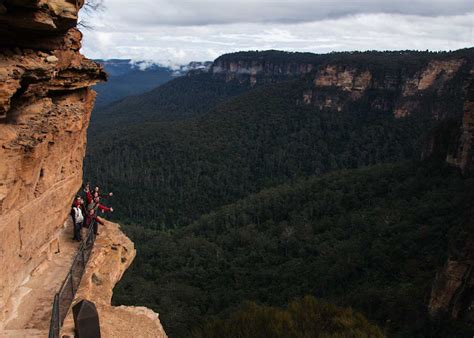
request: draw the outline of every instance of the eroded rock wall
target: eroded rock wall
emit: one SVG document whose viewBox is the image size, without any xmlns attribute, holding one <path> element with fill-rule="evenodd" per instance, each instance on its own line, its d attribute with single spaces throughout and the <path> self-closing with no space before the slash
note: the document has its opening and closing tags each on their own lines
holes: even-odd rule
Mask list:
<svg viewBox="0 0 474 338">
<path fill-rule="evenodd" d="M 469 71 L 472 67 L 471 60 L 457 57 L 449 57 L 445 60 L 433 60 L 411 73 L 403 65 L 385 72 L 369 67 L 359 67 L 336 65 L 327 65 L 317 70 L 314 75 L 314 88 L 303 93 L 302 102 L 315 105 L 322 109 L 330 109 L 340 111 L 350 109 L 360 100 L 364 99 L 373 111 L 389 112 L 396 118 L 402 118 L 414 114 L 428 113 L 435 119 L 439 120 L 450 116 L 453 106 L 462 104 L 462 95 L 453 100 L 454 93 L 462 93 L 464 83 L 469 79 Z M 454 81 L 455 76 L 460 77 Z"/>
<path fill-rule="evenodd" d="M 0 309 L 4 306 L 11 294 L 54 249 L 48 245 L 54 242 L 55 235 L 68 215 L 73 197 L 82 184 L 82 162 L 85 154 L 86 134 L 95 94 L 89 87 L 99 81 L 105 80 L 106 75 L 100 67 L 80 54 L 81 33 L 75 28 L 79 9 L 82 5 L 82 1 L 42 0 L 0 0 L 0 234 Z M 0 311 L 0 323 L 3 315 Z"/>
</svg>

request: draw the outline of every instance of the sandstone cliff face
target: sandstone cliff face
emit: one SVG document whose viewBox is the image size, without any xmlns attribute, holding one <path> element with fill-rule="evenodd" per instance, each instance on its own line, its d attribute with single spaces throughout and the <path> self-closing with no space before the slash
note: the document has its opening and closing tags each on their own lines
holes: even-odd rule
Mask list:
<svg viewBox="0 0 474 338">
<path fill-rule="evenodd" d="M 364 68 L 330 65 L 321 68 L 314 73 L 313 89 L 304 93 L 302 100 L 305 104 L 312 104 L 317 106 L 321 109 L 333 109 L 338 111 L 345 110 L 362 98 L 367 99 L 373 111 L 390 112 L 395 118 L 402 118 L 410 115 L 423 113 L 429 110 L 430 115 L 435 119 L 441 119 L 447 117 L 452 109 L 447 109 L 447 102 L 452 94 L 456 91 L 462 92 L 462 81 L 468 81 L 467 68 L 472 68 L 471 64 L 461 71 L 461 66 L 468 62 L 462 59 L 453 58 L 441 61 L 437 60 L 429 62 L 426 66 L 419 68 L 414 74 L 410 74 L 401 67 L 396 72 L 390 71 L 380 74 L 379 70 Z M 457 75 L 463 78 L 455 89 L 451 88 L 452 78 Z M 445 97 L 445 101 L 439 98 Z"/>
<path fill-rule="evenodd" d="M 93 300 L 98 310 L 102 337 L 119 338 L 144 337 L 165 338 L 166 334 L 162 327 L 157 314 L 145 307 L 111 306 L 112 292 L 115 285 L 120 279 L 135 257 L 136 252 L 133 244 L 120 230 L 119 225 L 107 221 L 105 225 L 101 227 L 100 234 L 97 238 L 85 273 L 82 279 L 80 287 L 76 295 L 75 302 L 84 299 Z M 71 310 L 64 323 L 63 334 L 73 336 L 74 326 Z"/>
<path fill-rule="evenodd" d="M 442 119 L 455 116 L 462 105 L 462 93 L 472 77 L 473 59 L 469 53 L 426 56 L 402 55 L 398 62 L 377 59 L 380 55 L 365 55 L 365 59 L 374 61 L 364 63 L 358 55 L 346 55 L 339 58 L 321 55 L 299 55 L 295 57 L 290 53 L 270 51 L 259 53 L 240 53 L 219 57 L 211 67 L 211 73 L 227 82 L 234 81 L 252 86 L 289 80 L 296 77 L 305 77 L 311 81 L 311 86 L 302 91 L 300 103 L 336 111 L 351 110 L 361 99 L 368 103 L 372 110 L 391 114 L 398 119 L 414 114 L 428 113 L 435 119 Z M 391 62 L 390 67 L 384 67 Z M 298 63 L 294 58 L 299 59 Z"/>
<path fill-rule="evenodd" d="M 429 312 L 432 317 L 445 316 L 464 321 L 474 325 L 474 205 L 472 210 L 467 210 L 471 215 L 471 224 L 467 224 L 466 227 L 470 232 L 464 242 L 459 244 L 456 248 L 456 254 L 450 252 L 450 256 L 445 264 L 439 271 L 434 280 L 428 308 Z M 448 153 L 447 162 L 455 166 L 459 167 L 464 174 L 470 176 L 474 173 L 474 164 L 473 160 L 474 146 L 474 80 L 469 85 L 464 105 L 463 118 L 458 145 L 454 153 Z M 454 251 L 452 247 L 450 251 Z"/>
<path fill-rule="evenodd" d="M 83 1 L 47 0 L 10 0 L 0 2 L 0 231 L 0 313 L 0 324 L 4 316 L 3 309 L 8 299 L 19 285 L 31 276 L 32 271 L 49 256 L 57 233 L 69 213 L 70 204 L 82 181 L 82 161 L 85 153 L 86 133 L 95 95 L 89 86 L 105 79 L 106 75 L 102 69 L 79 53 L 81 33 L 75 29 L 79 9 Z"/>
<path fill-rule="evenodd" d="M 315 65 L 298 63 L 290 62 L 292 63 L 280 62 L 282 63 L 263 62 L 256 60 L 242 60 L 234 61 L 223 59 L 217 59 L 213 64 L 210 71 L 216 76 L 223 76 L 226 81 L 231 81 L 236 80 L 242 83 L 249 82 L 252 86 L 260 82 L 274 82 L 276 78 L 285 78 L 289 76 L 298 76 L 306 74 L 312 71 Z"/>
<path fill-rule="evenodd" d="M 30 336 L 34 333 L 42 335 L 49 322 L 48 309 L 41 314 L 43 323 L 34 328 L 31 322 L 22 327 L 14 317 L 22 315 L 17 312 L 24 295 L 21 291 L 24 285 L 34 285 L 39 271 L 52 264 L 45 264 L 59 248 L 57 237 L 65 233 L 60 230 L 69 213 L 72 200 L 82 183 L 82 164 L 85 153 L 86 134 L 95 95 L 90 86 L 107 78 L 101 67 L 80 54 L 82 34 L 76 29 L 78 11 L 83 4 L 83 0 L 0 0 L 0 234 L 0 331 L 23 337 Z M 79 291 L 77 297 L 86 298 L 96 303 L 100 311 L 102 337 L 166 337 L 156 313 L 144 308 L 110 307 L 113 287 L 135 256 L 134 244 L 121 233 L 117 225 L 108 223 L 98 240 Z M 34 290 L 37 294 L 47 298 L 48 307 L 55 291 L 45 285 L 45 290 Z M 2 331 L 6 317 L 10 325 L 6 331 Z M 65 274 L 71 263 L 65 262 Z"/>
</svg>

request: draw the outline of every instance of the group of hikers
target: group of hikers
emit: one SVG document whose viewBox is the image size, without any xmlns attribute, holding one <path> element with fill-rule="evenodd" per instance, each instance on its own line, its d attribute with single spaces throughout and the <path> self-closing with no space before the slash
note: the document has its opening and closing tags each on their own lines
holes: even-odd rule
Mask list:
<svg viewBox="0 0 474 338">
<path fill-rule="evenodd" d="M 74 227 L 74 233 L 73 240 L 80 241 L 82 240 L 81 231 L 82 228 L 89 228 L 93 224 L 95 235 L 99 235 L 98 228 L 99 224 L 104 226 L 104 222 L 102 218 L 97 215 L 100 210 L 102 213 L 109 212 L 113 212 L 113 208 L 101 204 L 101 199 L 113 196 L 112 192 L 102 195 L 98 186 L 96 186 L 91 192 L 89 182 L 85 186 L 84 190 L 86 197 L 86 202 L 79 194 L 75 199 L 71 211 L 71 215 Z"/>
</svg>

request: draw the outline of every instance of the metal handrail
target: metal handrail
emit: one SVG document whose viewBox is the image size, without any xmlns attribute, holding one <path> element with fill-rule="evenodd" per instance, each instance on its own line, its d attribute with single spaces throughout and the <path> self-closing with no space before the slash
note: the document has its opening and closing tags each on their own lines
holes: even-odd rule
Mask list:
<svg viewBox="0 0 474 338">
<path fill-rule="evenodd" d="M 94 229 L 96 220 L 94 218 L 89 227 L 89 228 L 85 239 L 81 242 L 78 250 L 75 255 L 69 271 L 66 277 L 63 281 L 59 290 L 55 295 L 53 301 L 49 333 L 49 338 L 59 338 L 61 328 L 68 311 L 71 306 L 83 275 L 95 241 Z"/>
</svg>

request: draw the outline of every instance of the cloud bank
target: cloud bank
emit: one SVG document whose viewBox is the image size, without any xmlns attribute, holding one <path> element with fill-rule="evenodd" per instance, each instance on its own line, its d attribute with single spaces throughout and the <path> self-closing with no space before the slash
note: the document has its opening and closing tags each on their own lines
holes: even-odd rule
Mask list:
<svg viewBox="0 0 474 338">
<path fill-rule="evenodd" d="M 247 0 L 211 1 L 207 0 L 195 1 L 140 0 L 132 2 L 121 0 L 104 0 L 105 10 L 88 16 L 86 20 L 94 29 L 84 31 L 84 42 L 83 53 L 92 58 L 130 58 L 138 60 L 150 60 L 169 65 L 183 64 L 195 60 L 212 60 L 224 53 L 243 50 L 255 50 L 274 49 L 323 53 L 333 51 L 366 50 L 392 50 L 409 49 L 450 50 L 473 46 L 474 7 L 470 1 L 416 1 L 311 1 L 303 0 L 283 1 Z"/>
</svg>

